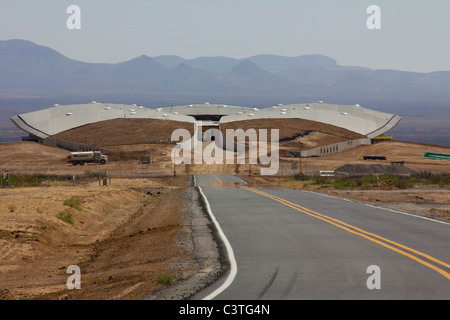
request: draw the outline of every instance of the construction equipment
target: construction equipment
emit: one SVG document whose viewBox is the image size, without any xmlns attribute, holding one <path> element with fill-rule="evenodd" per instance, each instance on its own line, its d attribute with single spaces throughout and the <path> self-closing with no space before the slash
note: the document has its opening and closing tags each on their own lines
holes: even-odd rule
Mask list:
<svg viewBox="0 0 450 320">
<path fill-rule="evenodd" d="M 71 153 L 68 157 L 68 163 L 72 163 L 74 166 L 80 164 L 78 165 L 83 165 L 86 163 L 98 163 L 102 165 L 106 164 L 108 162 L 108 158 L 105 154 L 104 156 L 100 151 L 89 151 L 85 152 L 71 152 Z"/>
</svg>

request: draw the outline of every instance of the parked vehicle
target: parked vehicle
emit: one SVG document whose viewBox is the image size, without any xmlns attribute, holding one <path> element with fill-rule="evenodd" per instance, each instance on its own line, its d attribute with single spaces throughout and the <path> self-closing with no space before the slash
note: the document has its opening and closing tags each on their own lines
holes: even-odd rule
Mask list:
<svg viewBox="0 0 450 320">
<path fill-rule="evenodd" d="M 104 156 L 100 151 L 89 151 L 85 152 L 72 152 L 68 157 L 68 163 L 72 163 L 74 166 L 80 164 L 78 165 L 83 165 L 86 163 L 98 163 L 102 165 L 106 164 L 108 162 L 108 158 L 105 154 Z"/>
</svg>

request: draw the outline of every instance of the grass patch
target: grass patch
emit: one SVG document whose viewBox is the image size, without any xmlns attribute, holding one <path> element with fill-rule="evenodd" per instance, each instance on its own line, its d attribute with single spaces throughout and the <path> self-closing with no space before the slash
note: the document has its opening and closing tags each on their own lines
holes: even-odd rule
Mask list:
<svg viewBox="0 0 450 320">
<path fill-rule="evenodd" d="M 313 179 L 309 176 L 302 173 L 298 173 L 300 174 L 297 174 L 293 176 L 291 176 L 292 178 L 292 180 L 301 181 L 308 181 Z"/>
<path fill-rule="evenodd" d="M 74 222 L 73 217 L 71 213 L 66 211 L 62 211 L 57 214 L 57 218 L 63 221 L 72 225 L 74 224 Z"/>
<path fill-rule="evenodd" d="M 156 279 L 156 280 L 159 284 L 168 285 L 172 284 L 174 280 L 174 277 L 170 275 L 163 274 L 159 274 Z"/>
<path fill-rule="evenodd" d="M 407 189 L 417 187 L 425 187 L 450 188 L 450 174 L 432 174 L 424 172 L 426 173 L 420 173 L 409 176 L 377 175 L 354 176 L 344 177 L 333 177 L 316 175 L 314 176 L 309 176 L 301 174 L 288 177 L 285 181 L 304 181 L 303 187 L 312 186 L 317 186 L 321 189 L 331 187 L 340 190 L 353 190 L 376 189 L 383 189 L 387 190 L 398 189 Z"/>
<path fill-rule="evenodd" d="M 413 187 L 415 183 L 415 179 L 410 177 L 393 176 L 383 175 L 384 176 L 366 175 L 368 176 L 338 178 L 334 179 L 333 183 L 333 187 L 340 190 L 345 189 L 368 189 L 377 187 L 383 189 L 407 189 Z"/>
<path fill-rule="evenodd" d="M 82 208 L 80 206 L 83 201 L 81 200 L 83 199 L 76 198 L 72 198 L 64 201 L 64 205 L 67 206 L 71 207 L 79 211 L 82 211 Z"/>
<path fill-rule="evenodd" d="M 57 186 L 83 185 L 92 182 L 97 181 L 99 176 L 105 174 L 102 172 L 97 172 L 87 171 L 83 174 L 77 174 L 74 182 L 74 176 L 66 174 L 61 175 L 55 174 L 36 174 L 10 173 L 6 175 L 0 175 L 0 187 L 26 187 Z"/>
<path fill-rule="evenodd" d="M 289 176 L 285 178 L 284 181 L 285 182 L 291 182 L 297 179 L 295 179 L 295 176 L 294 176 Z"/>
</svg>

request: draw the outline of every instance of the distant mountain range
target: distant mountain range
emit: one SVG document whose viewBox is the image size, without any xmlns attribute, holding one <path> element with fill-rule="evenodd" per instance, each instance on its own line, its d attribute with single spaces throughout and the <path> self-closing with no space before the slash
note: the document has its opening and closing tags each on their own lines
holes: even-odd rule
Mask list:
<svg viewBox="0 0 450 320">
<path fill-rule="evenodd" d="M 444 92 L 447 97 L 450 90 L 450 72 L 417 73 L 388 70 L 373 70 L 362 67 L 339 66 L 334 59 L 320 55 L 309 55 L 297 57 L 287 57 L 272 55 L 259 55 L 243 59 L 236 59 L 224 57 L 205 57 L 187 60 L 177 56 L 161 56 L 152 58 L 144 55 L 126 62 L 114 64 L 81 62 L 70 59 L 47 47 L 41 46 L 25 40 L 0 41 L 0 92 L 5 94 L 12 91 L 16 94 L 56 96 L 63 94 L 84 96 L 84 93 L 107 93 L 112 91 L 116 94 L 121 93 L 177 93 L 184 92 L 189 94 L 244 92 L 249 95 L 261 94 L 268 95 L 273 94 L 289 96 L 297 96 L 302 95 L 312 97 L 330 96 L 339 99 L 360 95 L 377 96 L 381 94 L 400 97 L 409 96 L 432 97 Z"/>
<path fill-rule="evenodd" d="M 148 106 L 162 106 L 209 102 L 265 107 L 279 103 L 299 103 L 322 100 L 331 103 L 352 104 L 357 103 L 376 110 L 414 116 L 428 115 L 432 112 L 449 113 L 450 89 L 450 71 L 422 73 L 387 70 L 376 70 L 355 66 L 340 66 L 334 59 L 321 55 L 307 55 L 296 57 L 286 57 L 274 55 L 259 55 L 243 59 L 223 57 L 202 57 L 187 60 L 177 56 L 166 56 L 150 57 L 143 55 L 128 61 L 114 64 L 102 63 L 87 63 L 69 59 L 52 49 L 24 40 L 0 41 L 0 110 L 7 110 L 4 115 L 10 116 L 14 113 L 34 110 L 57 103 L 84 103 L 92 100 L 116 103 L 136 103 Z"/>
</svg>

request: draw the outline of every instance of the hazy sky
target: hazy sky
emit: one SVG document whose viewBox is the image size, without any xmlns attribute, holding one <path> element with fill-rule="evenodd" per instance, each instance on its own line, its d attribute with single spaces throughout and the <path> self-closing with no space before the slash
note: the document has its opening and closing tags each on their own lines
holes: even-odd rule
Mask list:
<svg viewBox="0 0 450 320">
<path fill-rule="evenodd" d="M 204 56 L 225 56 L 237 58 L 244 58 L 259 54 L 274 54 L 288 56 L 298 56 L 308 54 L 320 54 L 335 58 L 340 65 L 366 66 L 375 69 L 391 69 L 424 72 L 450 69 L 450 0 L 341 0 L 129 0 L 0 0 L 0 40 L 15 39 L 30 40 L 38 44 L 48 46 L 73 59 L 89 62 L 123 62 L 144 54 L 152 57 L 169 54 L 178 55 L 186 59 Z M 81 30 L 69 30 L 65 24 L 70 15 L 66 11 L 70 5 L 78 5 L 81 10 Z M 366 11 L 370 5 L 378 5 L 381 10 L 381 30 L 369 30 L 365 24 L 370 15 Z"/>
</svg>

